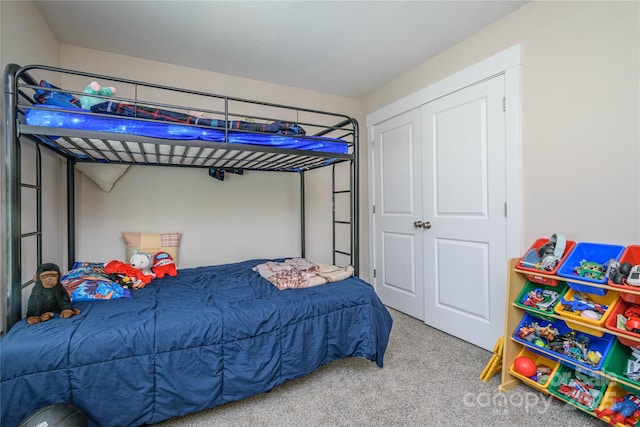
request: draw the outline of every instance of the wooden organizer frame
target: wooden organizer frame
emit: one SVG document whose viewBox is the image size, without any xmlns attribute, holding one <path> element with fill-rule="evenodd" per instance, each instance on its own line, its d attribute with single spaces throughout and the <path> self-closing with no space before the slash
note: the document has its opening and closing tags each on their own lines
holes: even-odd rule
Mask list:
<svg viewBox="0 0 640 427">
<path fill-rule="evenodd" d="M 521 258 L 511 258 L 508 264 L 505 318 L 504 343 L 502 358 L 501 382 L 498 388 L 500 392 L 508 391 L 523 381 L 510 373 L 510 368 L 522 347 L 530 347 L 554 360 L 559 360 L 557 353 L 533 345 L 528 346 L 516 340 L 512 336 L 513 332 L 520 323 L 525 313 L 530 311 L 514 303 L 528 280 L 527 274 L 532 275 L 531 271 L 521 270 L 516 267 Z M 606 285 L 541 273 L 536 273 L 534 275 L 571 283 L 602 288 L 620 293 L 620 289 Z M 584 371 L 590 371 L 617 384 L 621 384 L 627 387 L 635 389 L 640 393 L 640 387 L 636 384 L 617 378 L 599 370 L 585 368 L 583 364 L 574 364 Z M 640 338 L 623 334 L 585 322 L 572 319 L 571 323 L 575 323 L 616 336 L 620 336 L 640 343 Z M 561 399 L 567 403 L 591 415 L 596 416 L 593 412 L 588 411 L 569 400 Z M 553 318 L 565 321 L 566 319 L 554 313 L 545 314 L 545 317 Z M 624 292 L 640 295 L 640 290 L 631 289 Z M 534 390 L 546 394 L 550 394 L 548 390 Z M 566 363 L 573 364 L 563 359 Z M 532 313 L 537 314 L 533 309 Z"/>
</svg>

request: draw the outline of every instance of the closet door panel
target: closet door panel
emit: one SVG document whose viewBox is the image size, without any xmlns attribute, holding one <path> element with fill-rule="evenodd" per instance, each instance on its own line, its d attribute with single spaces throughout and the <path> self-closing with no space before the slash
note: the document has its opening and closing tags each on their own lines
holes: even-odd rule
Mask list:
<svg viewBox="0 0 640 427">
<path fill-rule="evenodd" d="M 421 218 L 422 177 L 420 165 L 421 159 L 421 127 L 419 110 L 415 109 L 381 123 L 375 126 L 373 150 L 374 164 L 373 178 L 375 211 L 374 215 L 375 275 L 374 281 L 376 289 L 384 303 L 414 317 L 424 320 L 424 297 L 422 279 L 422 266 L 423 252 L 422 233 L 413 224 Z"/>
<path fill-rule="evenodd" d="M 432 226 L 424 232 L 424 255 L 425 323 L 485 348 L 491 348 L 503 331 L 506 248 L 506 158 L 505 113 L 503 109 L 504 77 L 501 75 L 460 90 L 422 106 L 423 132 L 423 216 Z"/>
</svg>

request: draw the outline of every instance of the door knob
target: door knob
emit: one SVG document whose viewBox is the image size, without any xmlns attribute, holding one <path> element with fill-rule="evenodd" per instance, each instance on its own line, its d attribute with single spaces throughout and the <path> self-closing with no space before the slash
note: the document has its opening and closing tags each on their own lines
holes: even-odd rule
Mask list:
<svg viewBox="0 0 640 427">
<path fill-rule="evenodd" d="M 427 221 L 426 222 L 420 221 L 415 221 L 413 225 L 416 228 L 430 229 L 431 227 L 431 223 Z"/>
</svg>

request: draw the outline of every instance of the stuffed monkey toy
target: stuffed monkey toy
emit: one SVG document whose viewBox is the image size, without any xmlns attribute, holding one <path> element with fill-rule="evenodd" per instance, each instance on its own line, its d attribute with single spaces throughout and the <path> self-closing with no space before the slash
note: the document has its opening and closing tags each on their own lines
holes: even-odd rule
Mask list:
<svg viewBox="0 0 640 427">
<path fill-rule="evenodd" d="M 71 300 L 67 292 L 60 281 L 60 269 L 56 264 L 50 263 L 46 263 L 39 266 L 34 277 L 35 284 L 28 301 L 27 316 L 27 323 L 31 325 L 50 320 L 54 315 L 54 313 L 60 313 L 60 318 L 68 318 L 81 312 L 80 310 L 72 307 Z"/>
</svg>

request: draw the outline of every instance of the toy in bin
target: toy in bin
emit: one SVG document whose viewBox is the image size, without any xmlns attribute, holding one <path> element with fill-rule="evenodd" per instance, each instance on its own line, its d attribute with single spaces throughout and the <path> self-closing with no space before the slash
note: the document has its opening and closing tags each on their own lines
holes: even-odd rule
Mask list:
<svg viewBox="0 0 640 427">
<path fill-rule="evenodd" d="M 563 297 L 560 301 L 564 311 L 573 312 L 578 312 L 582 317 L 593 320 L 600 320 L 608 308 L 608 305 L 599 304 L 593 301 L 589 298 L 588 294 L 577 292 L 574 295 L 572 300 L 565 300 Z"/>
<path fill-rule="evenodd" d="M 607 244 L 583 242 L 578 242 L 569 255 L 561 265 L 557 272 L 558 276 L 564 277 L 577 280 L 581 282 L 589 282 L 604 285 L 607 281 L 606 272 L 610 263 L 613 261 L 618 261 L 624 249 L 624 246 Z M 590 286 L 580 283 L 575 283 L 570 281 L 568 284 L 572 289 L 597 295 L 603 295 L 607 292 L 605 288 L 598 286 Z"/>
<path fill-rule="evenodd" d="M 540 310 L 552 312 L 554 308 L 554 304 L 561 298 L 558 292 L 546 289 L 537 288 L 527 293 L 522 299 L 521 303 L 526 306 L 539 309 Z"/>
<path fill-rule="evenodd" d="M 552 323 L 543 327 L 537 322 L 532 322 L 520 328 L 518 332 L 518 336 L 523 339 L 540 347 L 544 347 L 549 345 L 557 339 L 560 334 L 557 328 L 552 327 Z"/>
<path fill-rule="evenodd" d="M 593 409 L 594 399 L 598 397 L 598 390 L 592 385 L 575 378 L 573 378 L 566 383 L 562 383 L 558 389 L 559 393 L 580 404 Z"/>
<path fill-rule="evenodd" d="M 531 322 L 529 326 L 521 327 L 518 333 L 519 337 L 540 347 L 544 347 L 568 357 L 596 367 L 602 359 L 602 354 L 597 351 L 589 350 L 590 340 L 586 335 L 578 335 L 573 331 L 560 335 L 559 331 L 550 324 L 542 328 L 537 322 Z"/>
<path fill-rule="evenodd" d="M 562 296 L 567 292 L 568 286 L 563 280 L 556 285 L 546 285 L 528 280 L 514 300 L 515 305 L 525 310 L 535 317 L 545 320 L 552 321 L 553 317 L 547 315 L 553 313 Z"/>
<path fill-rule="evenodd" d="M 640 286 L 640 265 L 635 265 L 635 266 L 628 262 L 619 263 L 614 260 L 610 260 L 606 274 L 607 278 L 615 284 L 621 285 L 622 284 L 633 286 Z"/>
<path fill-rule="evenodd" d="M 640 348 L 640 305 L 627 302 L 621 298 L 614 307 L 605 322 L 605 327 L 615 332 L 618 340 L 622 344 L 628 347 L 636 348 Z M 634 333 L 634 329 L 638 331 Z"/>
<path fill-rule="evenodd" d="M 597 262 L 588 261 L 583 259 L 580 262 L 578 266 L 574 267 L 574 270 L 577 275 L 582 278 L 587 278 L 597 280 L 602 280 L 605 276 L 606 266 Z"/>
<path fill-rule="evenodd" d="M 631 383 L 635 388 L 640 389 L 640 349 L 636 349 L 622 344 L 619 340 L 615 340 L 612 347 L 607 356 L 602 366 L 601 371 L 605 373 L 609 376 L 624 383 Z"/>
<path fill-rule="evenodd" d="M 615 398 L 613 406 L 603 409 L 595 408 L 594 412 L 598 418 L 609 417 L 609 423 L 612 427 L 618 423 L 632 427 L 636 425 L 637 419 L 640 415 L 640 397 L 631 393 L 629 393 L 622 397 Z"/>
<path fill-rule="evenodd" d="M 624 321 L 624 328 L 627 330 L 637 334 L 640 333 L 640 306 L 632 304 L 625 310 L 623 314 L 624 318 L 619 319 Z"/>
<path fill-rule="evenodd" d="M 561 366 L 559 361 L 548 358 L 546 354 L 538 352 L 531 347 L 523 346 L 517 356 L 513 361 L 509 371 L 515 377 L 519 378 L 522 382 L 535 389 L 545 392 L 547 392 L 549 386 L 553 384 L 555 375 Z"/>
<path fill-rule="evenodd" d="M 544 385 L 548 380 L 552 370 L 549 366 L 541 364 L 537 364 L 530 358 L 526 356 L 518 356 L 513 363 L 513 371 L 538 383 Z"/>
<path fill-rule="evenodd" d="M 640 289 L 636 283 L 636 274 L 640 280 L 639 269 L 640 271 L 640 245 L 631 245 L 626 247 L 619 259 L 619 262 L 610 263 L 610 269 L 607 271 L 608 285 L 619 291 L 621 298 L 630 303 L 640 304 L 640 294 L 637 293 L 625 292 L 625 290 L 640 291 Z M 628 279 L 632 269 L 636 269 L 630 283 Z"/>
<path fill-rule="evenodd" d="M 631 348 L 631 354 L 627 360 L 626 372 L 625 370 L 624 374 L 626 377 L 634 381 L 640 381 L 640 349 L 636 348 Z"/>
<path fill-rule="evenodd" d="M 562 364 L 553 379 L 552 383 L 549 387 L 549 392 L 557 396 L 566 401 L 570 401 L 576 405 L 590 411 L 598 407 L 608 387 L 610 382 L 608 378 L 600 376 L 594 373 Z"/>
<path fill-rule="evenodd" d="M 529 268 L 551 272 L 556 268 L 570 247 L 568 247 L 567 241 L 564 235 L 560 234 L 553 234 L 550 239 L 538 239 L 522 258 L 519 263 L 521 267 Z M 571 248 L 575 243 L 571 242 Z"/>
<path fill-rule="evenodd" d="M 588 368 L 599 368 L 613 341 L 613 336 L 608 335 L 601 338 L 592 336 L 584 333 L 579 333 L 571 329 L 562 321 L 548 323 L 544 326 L 533 317 L 527 314 L 513 335 L 516 339 L 548 350 L 558 354 L 562 358 L 572 362 L 580 364 Z"/>
<path fill-rule="evenodd" d="M 615 291 L 609 290 L 602 296 L 573 290 L 569 289 L 555 307 L 554 310 L 567 324 L 572 329 L 590 334 L 599 337 L 603 336 L 606 331 L 604 324 L 613 311 L 619 300 L 619 294 Z"/>
<path fill-rule="evenodd" d="M 548 275 L 555 275 L 558 269 L 568 255 L 576 245 L 575 241 L 566 240 L 563 235 L 555 234 L 549 238 L 540 238 L 535 241 L 518 263 L 517 268 L 526 272 L 526 277 L 532 282 L 549 286 L 558 286 L 561 282 L 557 279 Z"/>
</svg>

